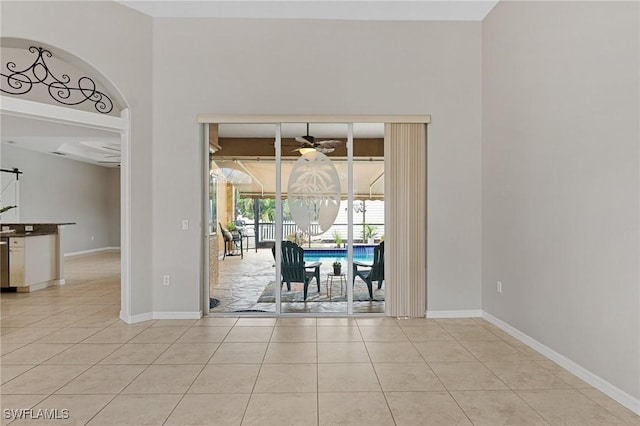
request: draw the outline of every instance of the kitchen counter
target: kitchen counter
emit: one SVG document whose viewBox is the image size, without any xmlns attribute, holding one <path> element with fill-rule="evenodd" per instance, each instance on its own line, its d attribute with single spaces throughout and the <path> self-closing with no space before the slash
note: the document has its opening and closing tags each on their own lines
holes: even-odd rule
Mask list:
<svg viewBox="0 0 640 426">
<path fill-rule="evenodd" d="M 56 234 L 59 232 L 60 226 L 69 225 L 74 225 L 74 222 L 68 222 L 64 223 L 2 223 L 0 232 L 1 236 L 18 237 L 45 235 Z"/>
<path fill-rule="evenodd" d="M 61 285 L 65 283 L 64 276 L 64 254 L 62 250 L 63 225 L 71 225 L 75 223 L 67 222 L 65 223 L 2 223 L 0 227 L 0 235 L 4 244 L 8 246 L 8 252 L 3 251 L 3 268 L 2 280 L 1 285 L 3 290 L 8 289 L 21 292 L 29 292 L 45 288 L 50 285 Z"/>
</svg>

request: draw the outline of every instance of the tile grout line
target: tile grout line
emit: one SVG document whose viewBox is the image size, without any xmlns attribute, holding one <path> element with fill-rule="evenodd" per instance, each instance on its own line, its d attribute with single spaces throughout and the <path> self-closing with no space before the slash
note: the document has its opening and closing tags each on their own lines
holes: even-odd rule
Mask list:
<svg viewBox="0 0 640 426">
<path fill-rule="evenodd" d="M 581 391 L 581 389 L 576 389 L 579 393 L 583 395 L 593 402 L 597 404 L 599 406 L 603 408 L 626 424 L 627 424 L 626 420 L 625 420 L 620 416 L 608 408 L 601 404 L 599 402 L 588 395 Z M 632 412 L 632 411 L 625 407 L 622 407 L 628 410 L 633 414 L 636 414 Z M 597 390 L 599 393 L 600 391 L 595 388 L 591 388 Z M 589 388 L 585 388 L 583 389 L 587 389 Z"/>
<path fill-rule="evenodd" d="M 162 423 L 164 426 L 166 423 L 173 414 L 177 408 L 182 402 L 189 392 L 198 378 L 202 373 L 209 363 L 215 354 L 220 348 L 226 337 L 230 332 L 234 328 L 231 326 L 229 330 L 225 336 L 213 352 L 209 357 L 200 370 L 195 376 L 191 383 L 184 392 L 170 412 Z M 200 328 L 200 326 L 196 326 L 197 321 L 190 326 L 187 330 L 191 329 L 193 327 Z M 179 338 L 172 344 L 166 349 L 168 350 L 172 346 L 177 343 Z M 186 365 L 200 365 L 198 364 L 183 364 Z M 157 361 L 162 354 L 157 358 L 153 362 Z M 162 364 L 165 365 L 173 365 L 171 364 Z M 163 354 L 167 351 L 165 350 Z"/>
<path fill-rule="evenodd" d="M 390 415 L 394 425 L 398 425 L 392 410 L 381 382 L 379 377 L 378 372 L 375 367 L 372 358 L 361 331 L 359 322 L 356 320 L 357 327 L 361 337 L 363 339 L 363 343 L 367 352 L 367 356 L 369 357 L 369 364 L 370 364 L 380 388 L 380 394 L 381 392 L 384 399 L 385 403 Z M 404 335 L 404 331 L 402 331 L 401 327 L 399 327 L 403 333 Z"/>
<path fill-rule="evenodd" d="M 156 360 L 163 354 L 181 337 L 185 334 L 189 327 L 187 327 L 185 331 L 171 343 L 158 355 L 149 363 L 134 377 L 112 398 L 110 402 L 106 405 L 87 422 L 88 423 L 92 420 L 101 412 L 112 403 L 115 399 L 123 394 L 122 392 L 125 390 L 146 371 L 147 371 L 152 364 Z M 143 330 L 131 338 L 126 344 L 137 344 L 130 341 L 139 335 L 150 328 L 154 324 L 158 321 L 154 321 L 153 323 L 149 325 Z M 143 364 L 102 364 L 105 365 L 145 365 Z M 146 343 L 138 343 L 141 344 L 148 344 Z M 121 347 L 125 346 L 123 344 Z"/>
<path fill-rule="evenodd" d="M 461 412 L 469 421 L 473 425 L 474 423 L 468 415 L 466 411 L 461 407 L 459 403 L 448 388 L 442 381 L 435 370 L 431 366 L 421 351 L 420 352 L 416 346 L 414 340 L 409 339 L 413 347 L 423 359 L 425 363 L 433 373 L 436 377 L 445 390 L 445 391 L 454 402 Z M 451 333 L 445 328 L 438 324 L 439 327 L 449 336 L 455 341 L 459 343 Z M 469 353 L 476 358 L 470 351 Z"/>
<path fill-rule="evenodd" d="M 508 391 L 514 394 L 528 406 L 532 411 L 538 415 L 548 424 L 550 424 L 544 416 L 540 413 L 517 393 L 517 389 L 515 389 L 510 386 L 492 370 L 481 360 L 474 354 L 464 345 L 463 341 L 457 339 L 454 335 L 450 335 L 462 346 L 481 364 L 486 368 L 499 380 L 506 386 Z M 491 331 L 476 321 L 476 323 L 488 331 L 491 332 Z M 503 339 L 496 335 L 500 341 L 507 343 Z M 522 353 L 518 348 L 513 348 L 515 349 Z M 446 332 L 450 334 L 448 330 L 445 329 Z M 463 411 L 466 416 L 466 412 L 463 409 Z M 511 361 L 515 363 L 519 361 Z M 508 361 L 500 361 L 503 362 L 510 362 Z M 454 400 L 456 399 L 451 395 Z M 528 359 L 527 361 L 533 361 Z M 489 389 L 484 391 L 490 391 Z M 458 403 L 457 399 L 455 403 Z M 494 390 L 497 392 L 498 390 Z"/>
<path fill-rule="evenodd" d="M 271 333 L 267 342 L 267 346 L 263 355 L 262 360 L 259 365 L 258 371 L 255 379 L 245 407 L 241 418 L 240 425 L 244 422 L 248 409 L 249 405 L 250 404 L 258 381 L 263 367 L 265 358 L 270 346 L 272 337 L 275 329 L 276 322 L 272 327 Z M 238 325 L 234 325 L 234 329 L 235 327 Z"/>
</svg>

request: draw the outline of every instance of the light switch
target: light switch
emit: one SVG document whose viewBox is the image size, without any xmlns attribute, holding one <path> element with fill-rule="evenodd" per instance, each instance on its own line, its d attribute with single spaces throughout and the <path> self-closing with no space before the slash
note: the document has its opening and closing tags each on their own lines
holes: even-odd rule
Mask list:
<svg viewBox="0 0 640 426">
<path fill-rule="evenodd" d="M 188 230 L 189 228 L 189 221 L 187 220 L 182 220 L 182 230 Z"/>
</svg>

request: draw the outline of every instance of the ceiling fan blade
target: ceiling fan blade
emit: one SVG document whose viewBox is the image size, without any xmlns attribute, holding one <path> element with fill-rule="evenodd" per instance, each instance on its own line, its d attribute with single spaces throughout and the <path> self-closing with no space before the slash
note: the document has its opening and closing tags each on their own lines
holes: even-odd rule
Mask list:
<svg viewBox="0 0 640 426">
<path fill-rule="evenodd" d="M 324 154 L 330 153 L 335 151 L 335 148 L 329 147 L 320 146 L 316 148 L 316 152 L 317 151 Z"/>
<path fill-rule="evenodd" d="M 103 149 L 111 150 L 113 151 L 120 152 L 122 151 L 118 148 L 115 148 L 107 146 L 102 146 Z"/>
<path fill-rule="evenodd" d="M 99 161 L 96 163 L 103 164 L 120 164 L 120 162 L 118 161 Z"/>
<path fill-rule="evenodd" d="M 309 145 L 312 146 L 315 142 L 315 138 L 312 136 L 306 135 L 308 136 L 305 136 L 295 137 L 295 140 L 303 144 Z"/>
<path fill-rule="evenodd" d="M 118 158 L 122 156 L 118 154 L 119 155 L 106 155 L 105 158 L 114 158 L 118 157 Z"/>
<path fill-rule="evenodd" d="M 316 145 L 326 148 L 334 148 L 342 145 L 344 141 L 338 140 L 324 140 L 316 143 Z"/>
</svg>

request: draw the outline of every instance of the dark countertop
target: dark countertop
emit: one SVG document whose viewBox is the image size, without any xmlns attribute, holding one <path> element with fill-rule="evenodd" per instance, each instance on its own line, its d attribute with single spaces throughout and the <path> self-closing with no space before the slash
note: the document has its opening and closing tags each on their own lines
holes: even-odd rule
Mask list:
<svg viewBox="0 0 640 426">
<path fill-rule="evenodd" d="M 23 226 L 30 225 L 34 226 L 39 225 L 55 225 L 59 226 L 64 225 L 74 225 L 77 223 L 73 222 L 59 222 L 61 223 L 53 222 L 45 222 L 37 223 L 33 222 L 13 223 L 8 223 L 0 222 L 0 225 L 4 227 L 5 226 L 11 226 L 9 227 L 18 226 Z"/>
<path fill-rule="evenodd" d="M 16 238 L 17 237 L 25 237 L 46 235 L 57 234 L 59 226 L 76 224 L 72 222 L 67 222 L 65 223 L 4 223 L 0 224 L 1 234 L 4 237 Z M 30 230 L 25 230 L 28 226 L 33 228 Z M 6 232 L 8 227 L 12 232 Z"/>
<path fill-rule="evenodd" d="M 49 235 L 53 235 L 56 233 L 42 231 L 40 232 L 17 232 L 9 234 L 1 235 L 4 237 L 14 238 L 29 237 L 36 236 Z"/>
</svg>

